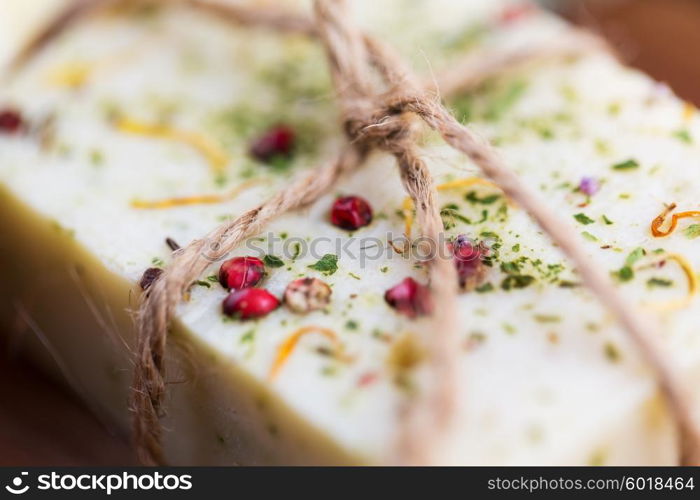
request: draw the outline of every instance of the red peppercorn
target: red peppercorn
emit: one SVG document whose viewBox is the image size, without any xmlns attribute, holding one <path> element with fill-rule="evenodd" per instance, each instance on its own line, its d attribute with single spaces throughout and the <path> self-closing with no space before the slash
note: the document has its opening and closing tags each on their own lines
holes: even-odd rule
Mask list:
<svg viewBox="0 0 700 500">
<path fill-rule="evenodd" d="M 358 196 L 339 197 L 333 205 L 330 217 L 331 223 L 337 227 L 348 230 L 354 230 L 368 225 L 371 223 L 373 216 L 371 207 L 366 200 Z"/>
<path fill-rule="evenodd" d="M 265 271 L 264 263 L 260 259 L 253 257 L 237 257 L 226 261 L 221 265 L 219 273 L 219 281 L 224 288 L 234 290 L 242 289 L 254 286 L 262 279 Z"/>
<path fill-rule="evenodd" d="M 332 292 L 330 286 L 321 280 L 316 278 L 301 278 L 291 282 L 287 287 L 284 294 L 284 301 L 288 308 L 294 312 L 302 314 L 322 309 L 328 305 L 330 301 Z"/>
<path fill-rule="evenodd" d="M 261 162 L 268 163 L 279 157 L 289 157 L 293 152 L 296 140 L 296 135 L 293 129 L 285 125 L 278 125 L 266 131 L 251 144 L 250 151 L 250 155 Z"/>
<path fill-rule="evenodd" d="M 428 314 L 432 311 L 432 302 L 427 287 L 418 283 L 410 277 L 405 279 L 397 285 L 386 291 L 385 296 L 385 301 L 398 312 L 412 318 Z"/>
<path fill-rule="evenodd" d="M 21 131 L 24 126 L 23 120 L 21 114 L 17 110 L 8 108 L 6 109 L 0 110 L 0 134 L 15 134 Z"/>
<path fill-rule="evenodd" d="M 500 14 L 498 18 L 500 24 L 510 24 L 521 20 L 534 13 L 538 9 L 535 5 L 529 2 L 523 2 L 523 3 L 511 5 L 505 8 Z"/>
<path fill-rule="evenodd" d="M 366 372 L 360 376 L 357 382 L 357 387 L 367 387 L 373 384 L 378 381 L 379 377 L 378 373 L 372 372 Z"/>
<path fill-rule="evenodd" d="M 265 316 L 277 308 L 280 302 L 276 297 L 266 290 L 258 288 L 248 288 L 231 292 L 223 301 L 223 311 L 225 315 L 238 318 L 244 320 L 258 318 Z"/>
<path fill-rule="evenodd" d="M 466 235 L 459 235 L 455 239 L 449 246 L 453 254 L 455 264 L 457 271 L 460 287 L 470 290 L 478 286 L 485 276 L 486 270 L 484 263 L 484 259 L 488 254 L 488 249 L 482 244 L 473 244 Z"/>
</svg>

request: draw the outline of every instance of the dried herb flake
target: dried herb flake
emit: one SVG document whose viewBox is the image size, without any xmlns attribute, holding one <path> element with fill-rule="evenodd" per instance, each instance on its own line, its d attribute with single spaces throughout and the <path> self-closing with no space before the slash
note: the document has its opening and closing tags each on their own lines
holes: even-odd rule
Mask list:
<svg viewBox="0 0 700 500">
<path fill-rule="evenodd" d="M 578 222 L 584 225 L 586 225 L 593 224 L 595 221 L 583 213 L 578 213 L 573 216 Z"/>
<path fill-rule="evenodd" d="M 628 160 L 618 163 L 612 166 L 612 169 L 621 171 L 637 169 L 640 165 L 638 161 L 634 159 L 628 159 Z"/>
<path fill-rule="evenodd" d="M 263 260 L 266 266 L 273 268 L 277 268 L 282 267 L 284 266 L 284 262 L 279 258 L 275 256 L 268 254 L 264 256 Z"/>
<path fill-rule="evenodd" d="M 318 271 L 322 273 L 327 276 L 334 274 L 338 268 L 338 256 L 331 254 L 325 254 L 319 261 L 307 267 Z"/>
</svg>

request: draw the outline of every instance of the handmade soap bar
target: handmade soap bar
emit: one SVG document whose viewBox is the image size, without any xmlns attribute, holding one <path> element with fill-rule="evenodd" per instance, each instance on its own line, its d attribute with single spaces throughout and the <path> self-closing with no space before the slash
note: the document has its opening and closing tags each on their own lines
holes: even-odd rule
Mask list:
<svg viewBox="0 0 700 500">
<path fill-rule="evenodd" d="M 172 255 L 166 237 L 184 245 L 251 207 L 335 154 L 343 140 L 323 52 L 312 40 L 229 25 L 179 7 L 94 17 L 59 38 L 0 91 L 0 107 L 17 109 L 24 125 L 18 131 L 0 130 L 0 308 L 4 333 L 74 389 L 100 415 L 127 432 L 130 417 L 126 402 L 133 364 L 134 329 L 132 319 L 144 269 L 166 266 Z M 412 337 L 426 323 L 384 293 L 410 277 L 425 284 L 426 271 L 412 256 L 397 254 L 395 241 L 413 228 L 393 159 L 378 154 L 311 207 L 282 217 L 235 252 L 262 259 L 266 272 L 259 285 L 281 300 L 292 281 L 312 277 L 330 286 L 330 301 L 307 313 L 285 305 L 258 319 L 231 318 L 221 311 L 228 292 L 219 284 L 219 261 L 193 287 L 169 336 L 167 416 L 163 419 L 166 459 L 175 464 L 219 464 L 380 463 L 394 444 L 400 403 L 412 391 L 410 367 L 422 358 Z M 649 367 L 591 293 L 581 286 L 576 271 L 532 220 L 481 177 L 474 164 L 427 133 L 421 144 L 440 189 L 440 204 L 447 236 L 465 235 L 489 247 L 479 284 L 459 296 L 463 378 L 459 388 L 459 429 L 439 458 L 444 464 L 673 464 L 677 459 L 674 429 Z M 625 294 L 656 321 L 680 371 L 691 386 L 700 382 L 700 340 L 697 335 L 698 226 L 684 219 L 669 237 L 655 238 L 649 224 L 671 202 L 681 211 L 696 209 L 700 180 L 687 169 L 699 160 L 700 119 L 667 89 L 599 52 L 575 60 L 542 62 L 494 78 L 472 93 L 447 98 L 455 114 L 495 143 L 510 166 L 582 232 L 588 253 L 609 270 Z M 352 2 L 363 26 L 395 44 L 426 76 L 450 67 L 467 52 L 555 42 L 569 27 L 546 13 L 520 9 L 517 16 L 506 1 Z M 349 202 L 353 213 L 330 214 L 338 196 L 359 196 L 368 202 L 373 217 Z"/>
</svg>

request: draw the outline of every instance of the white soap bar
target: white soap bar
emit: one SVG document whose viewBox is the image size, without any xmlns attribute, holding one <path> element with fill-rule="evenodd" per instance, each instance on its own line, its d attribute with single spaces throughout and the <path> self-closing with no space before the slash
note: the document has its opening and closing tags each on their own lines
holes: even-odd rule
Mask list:
<svg viewBox="0 0 700 500">
<path fill-rule="evenodd" d="M 102 415 L 128 430 L 127 398 L 134 333 L 131 318 L 143 269 L 169 263 L 168 236 L 183 245 L 267 198 L 293 178 L 331 158 L 343 141 L 322 50 L 311 41 L 229 26 L 179 7 L 156 13 L 93 19 L 61 37 L 0 92 L 0 104 L 14 104 L 32 124 L 53 116 L 53 140 L 42 143 L 34 136 L 0 136 L 0 271 L 3 282 L 0 304 L 6 331 L 64 379 Z M 425 269 L 389 250 L 389 240 L 403 234 L 402 204 L 405 197 L 392 158 L 377 155 L 309 209 L 284 216 L 236 251 L 236 255 L 270 254 L 283 260 L 280 267 L 269 266 L 263 286 L 280 298 L 289 282 L 301 276 L 321 278 L 333 287 L 332 301 L 325 310 L 298 316 L 284 307 L 257 321 L 229 320 L 220 311 L 226 292 L 214 279 L 220 265 L 214 263 L 181 307 L 171 335 L 165 445 L 168 462 L 186 464 L 380 463 L 393 443 L 399 405 L 408 388 L 394 361 L 423 323 L 398 314 L 383 301 L 384 292 L 408 276 L 425 283 Z M 498 244 L 483 287 L 459 297 L 464 374 L 459 390 L 460 426 L 440 462 L 464 464 L 669 464 L 677 462 L 673 425 L 655 386 L 652 372 L 596 299 L 580 285 L 577 273 L 523 211 L 511 205 L 493 187 L 476 186 L 440 192 L 448 236 L 463 234 Z M 471 96 L 456 97 L 448 104 L 497 145 L 510 165 L 583 233 L 589 254 L 613 273 L 630 264 L 635 272 L 617 280 L 627 296 L 656 319 L 677 366 L 690 384 L 700 382 L 697 298 L 682 307 L 658 312 L 653 306 L 688 297 L 688 277 L 669 255 L 681 255 L 694 270 L 700 266 L 695 230 L 686 223 L 667 239 L 652 238 L 648 224 L 672 201 L 685 211 L 696 208 L 700 179 L 688 173 L 699 157 L 700 124 L 693 111 L 649 78 L 623 67 L 602 53 L 573 62 L 544 63 L 495 80 Z M 506 1 L 352 2 L 364 26 L 394 43 L 424 74 L 447 67 L 467 51 L 480 47 L 506 48 L 536 42 L 554 43 L 567 26 L 547 14 L 533 13 L 511 24 L 497 21 Z M 284 122 L 296 129 L 300 144 L 292 162 L 271 168 L 249 158 L 248 144 L 269 125 Z M 480 176 L 474 164 L 428 135 L 423 150 L 438 183 Z M 328 211 L 337 195 L 361 194 L 374 208 L 374 222 L 350 235 L 328 223 Z M 321 335 L 304 336 L 275 377 L 270 373 L 281 346 L 294 332 L 309 325 L 333 330 L 348 358 L 328 357 L 329 342 Z M 245 183 L 248 187 L 226 202 L 154 209 L 139 208 L 134 202 L 228 193 Z M 311 267 L 327 254 L 338 255 L 337 269 L 323 272 Z M 578 189 L 582 178 L 593 178 L 600 188 L 589 198 Z M 212 155 L 221 150 L 226 159 L 223 172 L 213 173 Z M 115 127 L 114 114 L 130 119 L 131 127 Z M 154 124 L 164 124 L 169 132 L 152 133 Z M 197 136 L 199 143 L 182 139 L 183 131 Z"/>
</svg>

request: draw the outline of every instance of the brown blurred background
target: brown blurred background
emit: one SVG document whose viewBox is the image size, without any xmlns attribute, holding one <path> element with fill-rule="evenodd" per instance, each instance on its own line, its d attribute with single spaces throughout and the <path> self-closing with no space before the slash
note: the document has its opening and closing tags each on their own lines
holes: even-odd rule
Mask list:
<svg viewBox="0 0 700 500">
<path fill-rule="evenodd" d="M 697 53 L 700 48 L 700 0 L 565 0 L 555 3 L 554 8 L 576 23 L 603 34 L 620 52 L 626 62 L 641 69 L 656 79 L 668 83 L 678 95 L 700 107 L 700 58 Z"/>
<path fill-rule="evenodd" d="M 134 464 L 135 460 L 126 442 L 112 433 L 89 413 L 79 401 L 21 361 L 18 356 L 5 350 L 0 340 L 0 465 L 123 465 Z M 601 33 L 608 38 L 630 64 L 638 67 L 659 80 L 666 82 L 682 97 L 700 106 L 700 58 L 695 54 L 700 45 L 700 0 L 551 0 L 546 3 L 572 21 Z"/>
</svg>

